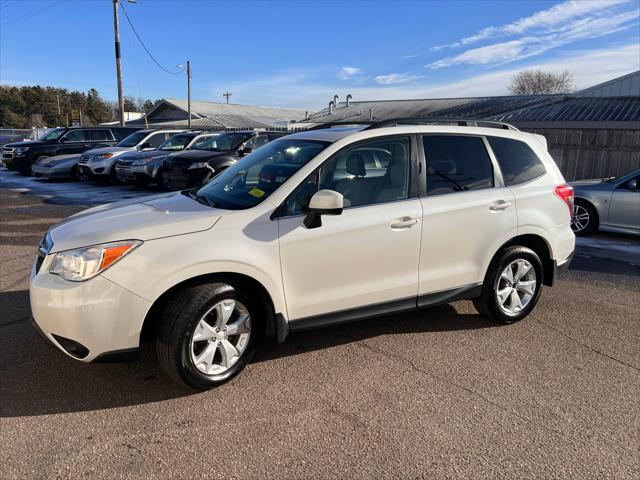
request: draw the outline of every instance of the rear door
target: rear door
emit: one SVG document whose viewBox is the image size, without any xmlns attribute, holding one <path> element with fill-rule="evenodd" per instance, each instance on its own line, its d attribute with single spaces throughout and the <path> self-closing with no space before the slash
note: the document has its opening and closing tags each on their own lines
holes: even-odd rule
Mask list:
<svg viewBox="0 0 640 480">
<path fill-rule="evenodd" d="M 359 313 L 361 307 L 375 306 L 376 312 L 415 308 L 417 292 L 421 207 L 417 194 L 415 142 L 407 136 L 362 141 L 335 154 L 301 184 L 286 202 L 279 219 L 279 237 L 282 273 L 289 318 L 293 320 L 354 309 Z M 344 194 L 345 208 L 340 216 L 322 216 L 322 227 L 309 229 L 303 225 L 306 208 L 312 195 L 320 189 L 330 189 Z M 364 157 L 375 149 L 384 149 L 389 160 L 384 172 L 368 170 Z M 346 173 L 340 169 L 346 162 L 349 166 Z"/>
<path fill-rule="evenodd" d="M 430 303 L 431 294 L 461 288 L 471 288 L 483 282 L 487 263 L 502 242 L 517 231 L 517 221 L 514 197 L 511 191 L 503 186 L 501 176 L 488 147 L 487 141 L 481 136 L 429 134 L 422 136 L 421 145 L 426 165 L 421 200 L 423 213 L 419 284 L 419 304 Z"/>
</svg>

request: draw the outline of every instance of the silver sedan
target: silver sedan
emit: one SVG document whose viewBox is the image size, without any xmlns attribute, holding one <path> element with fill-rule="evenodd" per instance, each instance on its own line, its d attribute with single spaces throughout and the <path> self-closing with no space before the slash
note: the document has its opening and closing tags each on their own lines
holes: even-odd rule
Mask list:
<svg viewBox="0 0 640 480">
<path fill-rule="evenodd" d="M 574 214 L 572 220 L 572 229 L 576 235 L 583 235 L 600 230 L 621 233 L 640 235 L 640 168 L 620 177 L 592 180 L 575 181 L 571 183 L 574 189 L 575 201 Z"/>
</svg>

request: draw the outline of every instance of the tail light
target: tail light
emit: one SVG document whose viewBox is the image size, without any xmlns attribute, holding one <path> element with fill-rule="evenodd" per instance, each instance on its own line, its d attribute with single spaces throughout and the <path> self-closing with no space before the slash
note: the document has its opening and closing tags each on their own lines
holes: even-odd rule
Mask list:
<svg viewBox="0 0 640 480">
<path fill-rule="evenodd" d="M 555 186 L 554 192 L 559 198 L 565 202 L 569 209 L 570 215 L 573 215 L 574 205 L 574 194 L 573 187 L 569 185 L 565 184 Z"/>
</svg>

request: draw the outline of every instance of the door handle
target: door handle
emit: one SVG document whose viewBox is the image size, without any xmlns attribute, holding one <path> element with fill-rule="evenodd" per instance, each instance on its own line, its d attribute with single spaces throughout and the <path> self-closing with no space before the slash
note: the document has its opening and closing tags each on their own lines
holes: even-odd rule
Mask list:
<svg viewBox="0 0 640 480">
<path fill-rule="evenodd" d="M 405 217 L 401 217 L 394 220 L 390 225 L 392 229 L 401 229 L 410 228 L 418 223 L 419 219 L 406 216 Z"/>
<path fill-rule="evenodd" d="M 504 210 L 508 208 L 512 205 L 512 202 L 510 202 L 503 200 L 498 200 L 489 206 L 489 210 L 494 211 L 500 211 Z"/>
</svg>

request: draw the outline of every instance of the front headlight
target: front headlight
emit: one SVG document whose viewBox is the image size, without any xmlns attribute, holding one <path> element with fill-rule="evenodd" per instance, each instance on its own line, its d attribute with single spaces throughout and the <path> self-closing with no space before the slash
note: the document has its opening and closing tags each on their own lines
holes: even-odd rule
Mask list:
<svg viewBox="0 0 640 480">
<path fill-rule="evenodd" d="M 113 154 L 111 153 L 107 153 L 103 154 L 95 155 L 93 158 L 96 160 L 100 160 L 107 159 L 113 157 Z"/>
<path fill-rule="evenodd" d="M 208 162 L 204 161 L 206 162 L 195 162 L 191 164 L 188 168 L 189 170 L 192 169 L 196 169 L 205 168 L 209 167 L 209 166 Z"/>
<path fill-rule="evenodd" d="M 49 272 L 60 276 L 66 280 L 78 282 L 87 280 L 97 275 L 105 270 L 142 244 L 144 242 L 137 240 L 129 240 L 125 241 L 108 243 L 56 253 L 51 265 Z"/>
<path fill-rule="evenodd" d="M 17 147 L 15 151 L 16 156 L 17 155 L 21 155 L 25 153 L 29 150 L 29 147 Z"/>
</svg>

